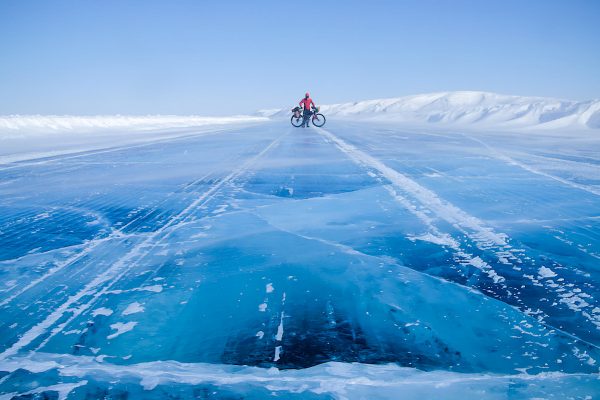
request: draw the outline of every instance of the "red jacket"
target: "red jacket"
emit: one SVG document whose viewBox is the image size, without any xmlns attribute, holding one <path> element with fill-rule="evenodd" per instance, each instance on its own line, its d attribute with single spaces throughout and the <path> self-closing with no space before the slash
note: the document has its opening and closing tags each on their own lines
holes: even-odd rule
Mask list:
<svg viewBox="0 0 600 400">
<path fill-rule="evenodd" d="M 299 103 L 299 104 L 302 108 L 303 106 L 305 110 L 309 110 L 311 109 L 311 105 L 316 108 L 315 104 L 311 98 L 310 97 L 308 98 L 303 98 Z"/>
</svg>

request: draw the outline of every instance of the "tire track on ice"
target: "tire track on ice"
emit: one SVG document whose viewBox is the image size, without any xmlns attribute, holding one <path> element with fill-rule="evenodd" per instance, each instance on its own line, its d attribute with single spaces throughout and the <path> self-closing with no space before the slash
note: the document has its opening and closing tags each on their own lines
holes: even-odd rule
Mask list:
<svg viewBox="0 0 600 400">
<path fill-rule="evenodd" d="M 507 235 L 494 232 L 491 228 L 483 226 L 483 222 L 472 216 L 455 206 L 441 199 L 432 191 L 420 185 L 416 182 L 386 165 L 377 159 L 349 144 L 326 130 L 319 128 L 315 128 L 319 134 L 334 144 L 340 150 L 347 155 L 357 164 L 372 170 L 377 170 L 379 176 L 392 183 L 393 188 L 388 185 L 385 186 L 394 199 L 416 216 L 437 236 L 455 250 L 460 250 L 457 242 L 447 235 L 441 233 L 433 224 L 433 220 L 424 212 L 420 210 L 407 199 L 399 194 L 394 188 L 397 188 L 411 195 L 426 208 L 432 211 L 438 216 L 449 223 L 475 242 L 481 250 L 488 250 L 493 247 L 500 248 L 503 254 L 496 254 L 500 262 L 507 264 L 506 253 L 511 248 L 507 242 Z M 482 270 L 496 283 L 504 282 L 505 278 L 499 275 L 486 263 L 478 257 L 471 257 L 470 261 L 477 260 L 471 264 Z M 465 257 L 471 256 L 467 253 L 462 252 Z"/>
<path fill-rule="evenodd" d="M 582 184 L 541 171 L 531 166 L 516 160 L 502 152 L 489 145 L 480 139 L 472 137 L 465 134 L 461 134 L 466 138 L 478 143 L 487 149 L 492 156 L 510 165 L 516 166 L 531 173 L 559 182 L 563 184 L 595 195 L 600 196 L 600 190 L 590 186 Z"/>
<path fill-rule="evenodd" d="M 496 232 L 482 221 L 450 203 L 438 197 L 436 193 L 422 186 L 415 181 L 386 165 L 381 161 L 339 138 L 330 132 L 321 128 L 313 127 L 325 140 L 332 143 L 357 164 L 371 170 L 377 171 L 379 176 L 392 183 L 392 187 L 386 187 L 395 199 L 426 224 L 432 234 L 436 235 L 455 251 L 456 260 L 463 265 L 470 265 L 480 270 L 491 278 L 494 283 L 506 291 L 508 296 L 523 306 L 525 313 L 532 313 L 519 297 L 514 297 L 505 284 L 506 278 L 499 274 L 487 263 L 478 256 L 474 256 L 463 250 L 459 244 L 448 235 L 441 233 L 438 228 L 433 225 L 432 219 L 403 196 L 399 195 L 396 189 L 406 193 L 415 199 L 425 208 L 431 211 L 438 217 L 447 222 L 466 236 L 481 250 L 485 252 L 491 251 L 500 263 L 514 268 L 516 264 L 524 264 L 518 253 L 508 242 L 508 235 Z M 523 274 L 524 278 L 539 286 L 541 281 L 547 292 L 555 294 L 560 298 L 559 302 L 575 313 L 580 313 L 586 320 L 594 325 L 596 329 L 600 329 L 600 314 L 594 304 L 592 296 L 564 280 L 560 282 L 540 276 L 538 280 L 532 275 Z M 539 316 L 538 321 L 545 323 L 544 316 Z M 591 300 L 589 304 L 585 299 Z"/>
<path fill-rule="evenodd" d="M 126 231 L 131 228 L 136 229 L 136 224 L 143 222 L 151 216 L 157 220 L 170 213 L 168 209 L 158 212 L 160 207 L 165 204 L 176 195 L 181 194 L 194 194 L 195 187 L 206 179 L 214 175 L 216 170 L 212 170 L 201 177 L 190 182 L 180 185 L 178 190 L 168 193 L 165 198 L 146 209 L 140 207 L 133 213 L 134 217 L 124 225 L 112 229 L 108 236 L 97 235 L 86 242 L 73 246 L 68 246 L 75 248 L 82 248 L 78 253 L 65 260 L 58 262 L 42 276 L 35 279 L 0 302 L 0 307 L 9 303 L 19 296 L 41 283 L 55 274 L 73 265 L 81 260 L 90 253 L 97 247 L 104 243 L 113 240 L 145 235 L 147 232 L 129 233 Z M 3 263 L 17 262 L 30 255 L 25 253 L 24 255 L 10 260 L 2 260 Z M 97 206 L 91 207 L 91 209 L 101 209 L 110 203 L 103 201 Z M 46 253 L 58 251 L 62 248 L 57 248 L 41 253 L 33 253 L 34 256 Z M 26 218 L 31 219 L 40 212 L 36 211 Z M 63 219 L 57 220 L 57 223 L 68 222 Z M 16 286 L 5 292 L 6 293 L 15 290 Z M 91 204 L 96 204 L 95 203 L 85 203 L 89 209 Z M 24 227 L 29 230 L 32 227 Z M 232 159 L 227 161 L 236 161 Z M 22 218 L 21 222 L 25 222 Z"/>
<path fill-rule="evenodd" d="M 209 190 L 204 193 L 181 212 L 168 221 L 168 223 L 156 231 L 151 233 L 147 239 L 131 251 L 135 252 L 136 248 L 145 249 L 138 257 L 104 287 L 99 291 L 93 294 L 92 298 L 85 304 L 77 308 L 73 315 L 53 329 L 50 335 L 41 342 L 35 349 L 36 351 L 43 347 L 54 336 L 59 333 L 69 324 L 85 311 L 91 307 L 102 296 L 108 293 L 114 284 L 120 280 L 140 261 L 166 239 L 178 227 L 176 226 L 185 224 L 188 218 L 192 217 L 194 209 L 201 209 L 218 194 L 219 190 L 223 187 L 229 185 L 246 172 L 251 165 L 279 143 L 282 138 L 287 135 L 287 133 L 277 138 L 258 154 L 252 158 L 221 180 L 216 182 Z M 158 236 L 164 232 L 163 236 L 154 241 L 152 239 Z M 127 257 L 131 252 L 124 256 Z M 0 360 L 2 356 L 0 353 Z"/>
<path fill-rule="evenodd" d="M 244 173 L 254 163 L 279 143 L 289 132 L 288 131 L 268 144 L 264 149 L 217 182 L 181 212 L 171 218 L 168 222 L 152 233 L 143 241 L 134 246 L 129 252 L 115 262 L 106 270 L 91 281 L 75 294 L 71 296 L 44 319 L 26 332 L 12 345 L 0 354 L 0 361 L 15 355 L 22 349 L 44 334 L 68 312 L 72 313 L 71 317 L 51 331 L 50 336 L 46 338 L 36 350 L 42 347 L 52 337 L 59 332 L 69 323 L 93 305 L 97 299 L 105 293 L 152 250 L 160 241 L 160 235 L 171 229 L 176 229 L 178 224 L 190 213 L 210 200 L 223 187 Z M 91 299 L 79 306 L 76 305 L 86 296 L 91 296 Z"/>
<path fill-rule="evenodd" d="M 101 238 L 96 237 L 84 244 L 82 249 L 72 256 L 50 268 L 46 273 L 32 281 L 0 302 L 0 307 L 6 305 L 22 294 L 46 280 L 57 273 L 74 264 L 92 252 L 96 248 L 102 244 L 117 239 L 121 239 L 135 235 L 124 233 L 128 228 L 138 222 L 144 220 L 157 209 L 163 203 L 180 191 L 175 192 L 171 192 L 160 202 L 145 212 L 139 215 L 117 229 L 113 229 L 108 236 Z M 211 172 L 191 182 L 184 185 L 181 189 L 185 194 L 186 190 L 210 176 L 213 173 Z M 56 251 L 56 248 L 51 251 Z"/>
<path fill-rule="evenodd" d="M 188 190 L 212 175 L 215 171 L 212 171 L 199 178 L 185 184 L 181 186 L 179 190 L 170 193 L 161 201 L 143 213 L 138 215 L 124 225 L 112 230 L 108 236 L 104 237 L 97 236 L 87 241 L 82 243 L 83 249 L 76 254 L 63 261 L 59 262 L 42 276 L 35 279 L 22 288 L 0 301 L 0 307 L 4 306 L 11 302 L 16 298 L 45 280 L 82 259 L 100 245 L 111 240 L 129 237 L 135 235 L 125 233 L 126 230 L 138 222 L 143 221 L 153 213 L 157 211 L 159 206 L 165 203 L 176 194 L 181 193 L 189 193 Z M 34 165 L 50 163 L 67 159 L 91 156 L 99 154 L 132 149 L 151 145 L 164 142 L 171 142 L 216 134 L 232 130 L 231 129 L 222 129 L 189 135 L 163 139 L 156 141 L 134 145 L 126 145 L 71 155 L 31 163 L 20 164 L 14 167 L 22 167 Z M 25 213 L 25 216 L 18 220 L 9 221 L 7 225 L 20 224 L 26 222 L 25 219 L 34 219 L 39 211 Z M 28 256 L 30 254 L 24 254 L 14 259 L 2 260 L 3 263 L 19 261 L 21 259 Z M 157 217 L 165 216 L 166 210 L 161 213 L 157 214 Z M 48 250 L 48 253 L 60 250 L 60 248 Z M 10 168 L 0 168 L 0 172 L 4 170 Z M 56 222 L 62 222 L 62 219 Z"/>
<path fill-rule="evenodd" d="M 347 254 L 374 260 L 394 266 L 398 268 L 410 268 L 400 264 L 394 259 L 390 260 L 387 256 L 374 255 L 363 252 L 345 244 L 314 236 L 307 235 L 287 229 L 281 225 L 275 224 L 254 211 L 249 212 L 273 228 L 291 235 L 310 241 L 315 241 L 337 249 Z M 596 349 L 600 349 L 597 345 L 576 336 L 560 328 L 553 326 L 542 321 L 538 321 L 542 326 L 550 331 L 558 332 L 563 335 L 581 343 Z M 424 275 L 439 282 L 454 285 L 474 293 L 481 296 L 487 295 L 475 290 L 470 286 L 444 279 L 444 278 L 410 269 L 418 275 Z M 513 328 L 531 336 L 531 333 L 522 328 L 528 329 L 532 327 L 527 326 L 527 321 L 523 320 Z M 435 226 L 431 225 L 432 230 L 441 235 L 440 239 L 458 244 L 451 236 L 440 232 Z M 397 195 L 392 187 L 386 184 L 385 188 L 394 196 Z M 398 201 L 407 202 L 406 207 L 415 207 L 403 198 L 399 198 Z M 520 312 L 520 309 L 510 305 L 507 305 Z M 263 304 L 265 308 L 268 302 L 266 298 Z M 285 292 L 284 295 L 282 306 L 285 302 Z M 448 243 L 448 247 L 452 247 L 452 243 Z M 426 214 L 422 214 L 427 218 Z M 286 318 L 290 316 L 285 315 Z"/>
</svg>

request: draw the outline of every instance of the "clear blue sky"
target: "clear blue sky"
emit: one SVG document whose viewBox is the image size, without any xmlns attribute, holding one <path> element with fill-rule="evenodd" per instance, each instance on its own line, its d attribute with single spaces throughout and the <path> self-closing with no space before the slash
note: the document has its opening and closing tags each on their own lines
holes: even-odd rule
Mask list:
<svg viewBox="0 0 600 400">
<path fill-rule="evenodd" d="M 156 113 L 217 115 L 252 112 L 258 108 L 289 107 L 308 89 L 320 104 L 451 90 L 482 90 L 511 94 L 548 96 L 582 100 L 600 97 L 600 0 L 499 0 L 463 1 L 459 0 L 367 1 L 286 1 L 82 0 L 62 1 L 0 0 L 0 114 L 113 114 L 135 114 Z"/>
</svg>

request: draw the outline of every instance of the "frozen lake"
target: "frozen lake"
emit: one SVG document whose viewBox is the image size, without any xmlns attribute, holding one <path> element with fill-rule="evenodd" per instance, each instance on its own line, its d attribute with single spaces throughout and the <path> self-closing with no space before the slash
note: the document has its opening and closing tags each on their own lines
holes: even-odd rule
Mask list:
<svg viewBox="0 0 600 400">
<path fill-rule="evenodd" d="M 105 398 L 235 398 L 260 399 L 269 397 L 313 399 L 412 398 L 570 398 L 583 399 L 600 397 L 600 288 L 600 137 L 594 129 L 583 133 L 561 132 L 499 133 L 400 128 L 392 123 L 329 122 L 323 129 L 293 129 L 286 120 L 222 128 L 149 142 L 0 164 L 0 399 L 42 393 L 70 399 Z"/>
</svg>

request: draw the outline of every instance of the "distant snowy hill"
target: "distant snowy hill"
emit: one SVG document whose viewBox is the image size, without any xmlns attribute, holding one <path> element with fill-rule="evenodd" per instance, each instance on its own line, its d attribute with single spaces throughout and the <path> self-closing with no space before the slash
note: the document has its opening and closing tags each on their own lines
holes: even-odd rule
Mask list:
<svg viewBox="0 0 600 400">
<path fill-rule="evenodd" d="M 503 95 L 485 92 L 467 91 L 443 92 L 386 99 L 370 100 L 341 104 L 323 105 L 321 109 L 326 116 L 356 119 L 388 120 L 413 124 L 429 123 L 478 127 L 513 128 L 587 128 L 600 129 L 600 100 L 595 100 L 580 102 L 540 97 L 530 97 Z M 291 115 L 288 108 L 277 110 L 260 110 L 258 115 L 276 118 Z"/>
</svg>

